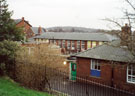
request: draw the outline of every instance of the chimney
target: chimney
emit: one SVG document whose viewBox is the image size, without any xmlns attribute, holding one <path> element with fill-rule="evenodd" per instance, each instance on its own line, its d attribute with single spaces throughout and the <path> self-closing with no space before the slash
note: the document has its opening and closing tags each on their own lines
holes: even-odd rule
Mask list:
<svg viewBox="0 0 135 96">
<path fill-rule="evenodd" d="M 42 33 L 42 29 L 40 25 L 38 29 L 38 34 L 41 35 Z"/>
<path fill-rule="evenodd" d="M 24 21 L 24 17 L 22 17 L 23 22 Z"/>
<path fill-rule="evenodd" d="M 121 43 L 123 46 L 127 45 L 127 44 L 131 39 L 131 35 L 132 35 L 131 31 L 131 27 L 129 26 L 127 25 L 129 24 L 124 24 L 126 25 L 122 27 L 121 30 L 122 30 L 121 34 L 120 38 L 121 36 Z"/>
</svg>

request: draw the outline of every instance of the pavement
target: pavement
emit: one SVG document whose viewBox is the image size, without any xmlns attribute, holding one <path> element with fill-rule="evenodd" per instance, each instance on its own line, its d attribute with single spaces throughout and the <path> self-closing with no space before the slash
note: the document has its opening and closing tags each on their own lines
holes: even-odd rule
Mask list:
<svg viewBox="0 0 135 96">
<path fill-rule="evenodd" d="M 116 88 L 112 88 L 107 86 L 97 85 L 93 83 L 94 84 L 87 84 L 78 82 L 72 81 L 66 78 L 60 77 L 56 78 L 52 78 L 54 79 L 50 80 L 50 84 L 52 89 L 57 91 L 60 92 L 67 94 L 70 96 L 135 96 L 135 94 L 129 94 L 128 92 L 115 89 Z"/>
</svg>

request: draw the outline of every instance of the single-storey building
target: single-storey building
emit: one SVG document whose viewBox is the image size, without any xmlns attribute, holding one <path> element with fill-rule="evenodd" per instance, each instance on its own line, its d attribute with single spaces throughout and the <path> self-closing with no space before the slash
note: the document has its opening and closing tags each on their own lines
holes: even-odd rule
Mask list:
<svg viewBox="0 0 135 96">
<path fill-rule="evenodd" d="M 41 42 L 39 43 L 44 42 L 53 43 L 60 46 L 60 48 L 62 48 L 63 53 L 68 54 L 80 52 L 86 50 L 90 48 L 92 48 L 96 46 L 101 45 L 104 43 L 113 41 L 114 40 L 119 39 L 115 36 L 109 35 L 110 34 L 100 33 L 83 33 L 73 32 L 75 33 L 67 32 L 47 32 L 39 36 L 37 36 L 34 38 L 36 42 Z"/>
<path fill-rule="evenodd" d="M 133 55 L 130 51 L 128 51 L 127 47 L 123 46 L 120 45 L 120 41 L 115 41 L 110 43 L 101 45 L 91 49 L 89 49 L 83 52 L 78 53 L 76 56 L 76 75 L 77 77 L 86 78 L 87 76 L 87 80 L 89 80 L 103 84 L 117 88 L 123 89 L 128 91 L 133 92 L 135 93 L 135 58 Z"/>
</svg>

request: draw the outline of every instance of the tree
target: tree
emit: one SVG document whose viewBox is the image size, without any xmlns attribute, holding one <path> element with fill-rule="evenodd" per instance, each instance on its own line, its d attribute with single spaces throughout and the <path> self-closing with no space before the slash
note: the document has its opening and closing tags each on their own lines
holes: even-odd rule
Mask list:
<svg viewBox="0 0 135 96">
<path fill-rule="evenodd" d="M 5 40 L 2 42 L 0 42 L 0 69 L 3 74 L 6 74 L 11 76 L 11 72 L 10 74 L 11 70 L 13 72 L 14 71 L 15 63 L 15 59 L 17 50 L 19 50 L 19 48 L 18 44 L 12 41 Z"/>
<path fill-rule="evenodd" d="M 13 72 L 14 67 L 15 63 L 14 61 L 15 59 L 16 52 L 19 48 L 19 47 L 15 41 L 20 41 L 24 40 L 24 34 L 22 30 L 22 28 L 20 28 L 16 27 L 16 24 L 15 23 L 11 18 L 13 12 L 8 11 L 8 5 L 6 4 L 6 0 L 0 0 L 0 69 L 2 73 L 8 73 L 9 76 L 10 72 Z"/>
<path fill-rule="evenodd" d="M 122 25 L 118 20 L 118 19 L 113 19 L 107 18 L 104 20 L 111 22 L 120 28 L 121 28 L 122 31 L 115 30 L 114 32 L 114 30 L 109 33 L 110 34 L 114 34 L 119 37 L 122 42 L 121 45 L 126 46 L 127 48 L 133 55 L 135 58 L 135 31 L 133 31 L 135 27 L 134 28 L 135 22 L 135 1 L 133 0 L 124 0 L 128 5 L 127 9 L 124 9 L 124 16 L 120 18 L 118 18 L 124 21 L 126 20 L 127 24 L 126 22 L 125 26 Z"/>
<path fill-rule="evenodd" d="M 16 25 L 13 19 L 11 19 L 11 17 L 13 13 L 13 12 L 8 11 L 8 5 L 6 4 L 6 0 L 0 0 L 0 35 L 1 33 L 0 37 L 0 41 L 6 40 L 19 41 L 24 40 L 24 34 L 22 30 L 22 28 L 20 28 L 16 27 Z"/>
</svg>

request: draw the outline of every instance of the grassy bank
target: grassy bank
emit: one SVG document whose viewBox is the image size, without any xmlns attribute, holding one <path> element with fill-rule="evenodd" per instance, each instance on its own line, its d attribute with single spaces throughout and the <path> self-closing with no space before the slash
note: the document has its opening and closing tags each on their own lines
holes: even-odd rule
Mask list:
<svg viewBox="0 0 135 96">
<path fill-rule="evenodd" d="M 9 79 L 4 77 L 0 77 L 0 96 L 52 96 L 50 95 L 49 95 L 46 93 L 36 91 L 28 89 L 25 88 L 20 86 L 16 83 Z"/>
</svg>

